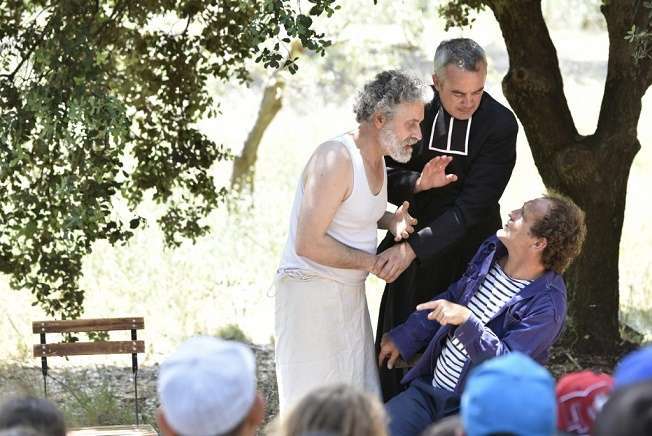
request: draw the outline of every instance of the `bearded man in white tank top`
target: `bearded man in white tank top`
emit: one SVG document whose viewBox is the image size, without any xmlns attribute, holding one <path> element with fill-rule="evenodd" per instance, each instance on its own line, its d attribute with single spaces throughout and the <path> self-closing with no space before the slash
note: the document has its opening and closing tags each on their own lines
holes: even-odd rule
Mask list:
<svg viewBox="0 0 652 436">
<path fill-rule="evenodd" d="M 281 413 L 314 388 L 335 383 L 345 383 L 379 396 L 380 392 L 371 325 L 365 294 L 364 282 L 369 271 L 383 279 L 393 271 L 376 258 L 376 228 L 390 230 L 397 241 L 408 237 L 417 221 L 408 214 L 409 204 L 405 203 L 394 213 L 387 212 L 387 179 L 384 156 L 389 155 L 396 161 L 405 162 L 411 158 L 412 145 L 421 139 L 420 123 L 423 119 L 427 88 L 417 79 L 398 71 L 384 71 L 363 87 L 354 106 L 358 128 L 320 145 L 310 158 L 300 178 L 291 212 L 289 234 L 276 279 L 275 324 L 276 369 Z M 433 187 L 443 186 L 453 181 L 455 176 L 446 176 L 445 169 L 451 158 L 443 156 L 422 173 L 422 182 Z"/>
</svg>

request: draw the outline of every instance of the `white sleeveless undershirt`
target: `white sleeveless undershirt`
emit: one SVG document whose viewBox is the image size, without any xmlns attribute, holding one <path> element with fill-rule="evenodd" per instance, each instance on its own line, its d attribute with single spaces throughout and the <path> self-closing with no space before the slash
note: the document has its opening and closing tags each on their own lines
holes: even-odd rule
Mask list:
<svg viewBox="0 0 652 436">
<path fill-rule="evenodd" d="M 383 184 L 379 193 L 375 196 L 370 190 L 361 154 L 354 141 L 352 133 L 347 133 L 331 141 L 344 144 L 351 158 L 353 171 L 353 188 L 351 194 L 338 208 L 330 225 L 327 230 L 327 234 L 347 246 L 372 254 L 376 253 L 377 239 L 377 223 L 387 209 L 387 182 L 386 169 L 383 162 Z M 299 213 L 304 194 L 303 185 L 303 177 L 300 177 L 291 212 L 288 239 L 284 250 L 279 268 L 279 273 L 295 270 L 311 273 L 345 284 L 358 285 L 364 281 L 368 273 L 360 270 L 337 268 L 319 264 L 305 257 L 296 254 L 296 233 Z"/>
</svg>

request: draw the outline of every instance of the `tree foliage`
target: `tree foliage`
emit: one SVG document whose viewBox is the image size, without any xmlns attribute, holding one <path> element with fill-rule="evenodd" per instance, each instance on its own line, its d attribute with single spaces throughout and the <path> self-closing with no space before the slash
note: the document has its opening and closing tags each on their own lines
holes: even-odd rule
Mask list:
<svg viewBox="0 0 652 436">
<path fill-rule="evenodd" d="M 161 1 L 98 0 L 40 1 L 5 0 L 0 6 L 0 271 L 11 275 L 11 287 L 30 290 L 47 314 L 70 318 L 82 314 L 84 290 L 78 288 L 82 262 L 96 240 L 106 239 L 113 244 L 126 242 L 145 221 L 135 211 L 147 192 L 166 209 L 159 222 L 168 245 L 177 246 L 186 238 L 194 240 L 208 232 L 201 219 L 220 204 L 227 191 L 217 188 L 209 170 L 215 162 L 229 157 L 229 150 L 203 135 L 196 127 L 196 121 L 219 112 L 219 105 L 206 89 L 207 79 L 248 81 L 247 61 L 254 59 L 268 68 L 297 69 L 296 59 L 285 59 L 285 42 L 297 37 L 307 49 L 323 54 L 330 41 L 315 30 L 312 17 L 333 14 L 336 0 L 310 0 L 310 10 L 303 12 L 300 3 L 289 0 Z"/>
</svg>

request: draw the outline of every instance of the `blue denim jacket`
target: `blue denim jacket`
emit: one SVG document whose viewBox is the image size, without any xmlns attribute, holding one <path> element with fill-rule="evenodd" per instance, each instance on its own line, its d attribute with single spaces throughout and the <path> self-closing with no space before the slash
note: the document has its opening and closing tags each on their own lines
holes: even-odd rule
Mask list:
<svg viewBox="0 0 652 436">
<path fill-rule="evenodd" d="M 429 310 L 413 312 L 405 322 L 390 331 L 389 335 L 399 350 L 403 359 L 408 360 L 427 345 L 425 351 L 414 367 L 405 375 L 401 382 L 405 385 L 417 377 L 432 375 L 446 338 L 451 330 L 465 347 L 469 356 L 460 376 L 455 392 L 461 393 L 470 369 L 488 359 L 514 351 L 525 353 L 541 364 L 545 364 L 550 348 L 562 331 L 566 314 L 566 288 L 562 277 L 555 272 L 549 271 L 521 290 L 484 326 L 473 314 L 466 322 L 458 326 L 444 325 L 427 319 Z M 462 277 L 444 292 L 432 299 L 443 299 L 463 305 L 467 305 L 495 261 L 507 254 L 506 247 L 493 235 L 481 245 Z"/>
</svg>

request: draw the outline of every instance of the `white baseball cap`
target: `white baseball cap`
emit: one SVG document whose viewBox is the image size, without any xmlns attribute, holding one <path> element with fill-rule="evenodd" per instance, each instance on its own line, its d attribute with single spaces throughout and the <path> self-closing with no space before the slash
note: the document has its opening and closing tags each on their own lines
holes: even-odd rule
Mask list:
<svg viewBox="0 0 652 436">
<path fill-rule="evenodd" d="M 252 408 L 256 394 L 255 358 L 251 350 L 241 343 L 205 336 L 197 336 L 189 339 L 161 364 L 158 380 L 158 394 L 165 419 L 176 432 L 185 436 L 211 436 L 231 431 L 242 421 Z"/>
</svg>

